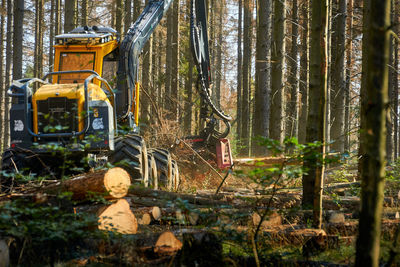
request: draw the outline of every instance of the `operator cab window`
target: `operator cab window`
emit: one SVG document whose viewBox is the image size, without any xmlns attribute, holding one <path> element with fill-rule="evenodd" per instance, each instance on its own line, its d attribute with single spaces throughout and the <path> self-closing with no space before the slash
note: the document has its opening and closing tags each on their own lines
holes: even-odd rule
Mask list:
<svg viewBox="0 0 400 267">
<path fill-rule="evenodd" d="M 118 61 L 117 56 L 115 52 L 110 53 L 104 57 L 103 61 L 102 78 L 104 78 L 109 84 L 112 88 L 115 88 L 116 84 L 116 76 L 118 65 Z"/>
<path fill-rule="evenodd" d="M 59 71 L 83 70 L 94 70 L 95 62 L 95 52 L 65 52 L 60 54 L 60 66 Z M 83 83 L 86 78 L 91 74 L 89 73 L 73 73 L 69 74 L 65 74 L 59 75 L 58 83 L 62 84 L 69 83 Z"/>
</svg>

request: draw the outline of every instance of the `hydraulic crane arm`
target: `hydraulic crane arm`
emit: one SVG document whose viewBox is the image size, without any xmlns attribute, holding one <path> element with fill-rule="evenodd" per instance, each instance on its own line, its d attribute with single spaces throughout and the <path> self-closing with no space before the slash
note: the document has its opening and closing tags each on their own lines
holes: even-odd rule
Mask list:
<svg viewBox="0 0 400 267">
<path fill-rule="evenodd" d="M 129 30 L 122 42 L 120 46 L 120 57 L 117 75 L 118 79 L 117 84 L 118 92 L 116 93 L 117 111 L 117 115 L 119 119 L 126 119 L 132 116 L 131 111 L 135 101 L 133 101 L 134 91 L 138 73 L 139 57 L 143 48 L 157 25 L 158 25 L 170 6 L 173 0 L 151 0 L 137 20 Z M 211 99 L 211 83 L 210 66 L 207 30 L 207 20 L 205 0 L 191 0 L 190 29 L 191 45 L 195 63 L 199 74 L 198 87 L 202 101 L 201 112 L 201 118 L 207 122 L 204 134 L 207 140 L 211 135 L 218 139 L 224 137 L 229 133 L 230 127 L 229 122 L 231 118 L 214 105 Z M 225 132 L 220 134 L 216 129 L 218 119 L 223 121 L 226 125 Z"/>
<path fill-rule="evenodd" d="M 138 73 L 139 57 L 143 48 L 149 39 L 151 35 L 167 11 L 173 0 L 151 0 L 139 17 L 127 33 L 120 46 L 120 57 L 117 75 L 117 84 L 118 92 L 116 92 L 117 105 L 117 115 L 119 119 L 125 119 L 130 115 L 131 107 L 133 103 L 133 99 L 135 85 Z"/>
</svg>

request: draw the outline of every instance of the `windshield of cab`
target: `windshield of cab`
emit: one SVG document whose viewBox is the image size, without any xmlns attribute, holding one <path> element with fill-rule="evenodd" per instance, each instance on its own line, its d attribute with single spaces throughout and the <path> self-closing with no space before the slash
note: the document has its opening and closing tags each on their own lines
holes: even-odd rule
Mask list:
<svg viewBox="0 0 400 267">
<path fill-rule="evenodd" d="M 60 55 L 60 62 L 59 71 L 83 70 L 94 70 L 95 62 L 95 52 L 61 52 Z M 71 74 L 65 74 L 59 75 L 58 79 L 58 83 L 64 84 L 65 83 L 83 83 L 85 79 L 91 74 L 87 73 L 73 73 Z"/>
</svg>

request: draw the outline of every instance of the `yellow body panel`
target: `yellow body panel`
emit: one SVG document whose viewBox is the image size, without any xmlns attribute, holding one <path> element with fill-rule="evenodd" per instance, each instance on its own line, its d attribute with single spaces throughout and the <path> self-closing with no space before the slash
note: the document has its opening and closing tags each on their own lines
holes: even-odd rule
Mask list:
<svg viewBox="0 0 400 267">
<path fill-rule="evenodd" d="M 69 99 L 78 99 L 78 115 L 79 125 L 78 127 L 79 131 L 82 131 L 84 127 L 84 118 L 83 114 L 84 108 L 84 102 L 85 98 L 84 93 L 84 84 L 49 84 L 41 87 L 36 91 L 32 98 L 33 114 L 34 112 L 33 121 L 33 128 L 35 133 L 38 133 L 38 120 L 37 122 L 38 115 L 37 100 L 46 100 L 52 97 L 65 97 Z M 99 100 L 109 102 L 108 97 L 98 85 L 91 83 L 87 85 L 88 87 L 89 100 L 94 101 Z"/>
</svg>

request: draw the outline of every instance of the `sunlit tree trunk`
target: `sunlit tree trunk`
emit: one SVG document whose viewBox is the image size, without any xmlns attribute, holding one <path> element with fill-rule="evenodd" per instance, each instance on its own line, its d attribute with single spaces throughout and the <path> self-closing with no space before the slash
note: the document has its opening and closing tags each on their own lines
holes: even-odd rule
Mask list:
<svg viewBox="0 0 400 267">
<path fill-rule="evenodd" d="M 269 128 L 270 132 L 270 138 L 278 141 L 283 142 L 284 134 L 284 79 L 285 51 L 286 53 L 285 44 L 286 20 L 286 0 L 274 0 L 274 10 L 272 36 L 271 65 L 271 95 L 270 99 L 271 103 L 270 126 Z"/>
<path fill-rule="evenodd" d="M 364 18 L 363 32 L 367 34 L 367 38 L 363 44 L 363 73 L 365 76 L 365 82 L 361 85 L 363 86 L 361 120 L 364 122 L 361 129 L 361 143 L 363 144 L 361 168 L 362 189 L 361 196 L 361 208 L 358 233 L 355 266 L 378 266 L 379 262 L 379 255 L 381 234 L 381 219 L 384 191 L 384 181 L 386 161 L 385 160 L 386 155 L 385 151 L 386 133 L 385 124 L 388 105 L 388 75 L 389 41 L 390 13 L 390 0 L 372 1 L 364 0 Z"/>
<path fill-rule="evenodd" d="M 269 126 L 270 104 L 269 75 L 270 63 L 269 65 L 270 51 L 270 40 L 271 12 L 271 0 L 259 0 L 257 8 L 257 19 L 258 17 L 257 30 L 256 57 L 256 78 L 255 99 L 254 97 L 255 106 L 253 116 L 253 129 L 252 150 L 252 154 L 257 155 L 262 155 L 266 153 L 265 149 L 257 144 L 257 137 L 261 136 L 264 137 L 269 137 Z"/>
<path fill-rule="evenodd" d="M 238 0 L 238 27 L 237 48 L 237 109 L 236 107 L 237 113 L 236 123 L 237 125 L 237 141 L 240 145 L 241 129 L 241 121 L 242 123 L 241 115 L 242 89 L 242 67 L 243 69 L 242 62 L 242 17 L 243 5 L 242 0 Z"/>
<path fill-rule="evenodd" d="M 309 73 L 309 37 L 308 39 L 309 31 L 309 0 L 303 0 L 301 11 L 301 30 L 301 47 L 300 70 L 300 78 L 299 85 L 300 101 L 299 116 L 298 131 L 298 135 L 299 143 L 304 144 L 306 139 L 306 127 L 308 112 L 308 95 Z"/>
<path fill-rule="evenodd" d="M 65 0 L 64 9 L 64 32 L 66 33 L 72 31 L 76 26 L 76 8 L 77 0 Z"/>
<path fill-rule="evenodd" d="M 352 64 L 353 36 L 352 31 L 353 33 L 353 0 L 348 0 L 347 17 L 347 34 L 346 57 L 346 76 L 345 99 L 345 118 L 344 116 L 345 122 L 344 130 L 345 136 L 345 145 L 344 147 L 345 151 L 350 151 L 350 111 L 350 99 L 352 68 Z"/>
<path fill-rule="evenodd" d="M 314 211 L 313 222 L 314 227 L 320 228 L 322 220 L 322 198 L 323 178 L 324 168 L 323 161 L 325 150 L 325 118 L 327 86 L 327 38 L 328 16 L 328 7 L 327 0 L 313 1 L 311 5 L 311 32 L 310 36 L 311 40 L 310 47 L 310 73 L 309 96 L 309 110 L 307 124 L 306 140 L 308 143 L 320 141 L 322 145 L 312 148 L 304 155 L 304 167 L 308 174 L 303 174 L 303 199 L 302 203 L 305 208 L 312 206 Z"/>
</svg>

